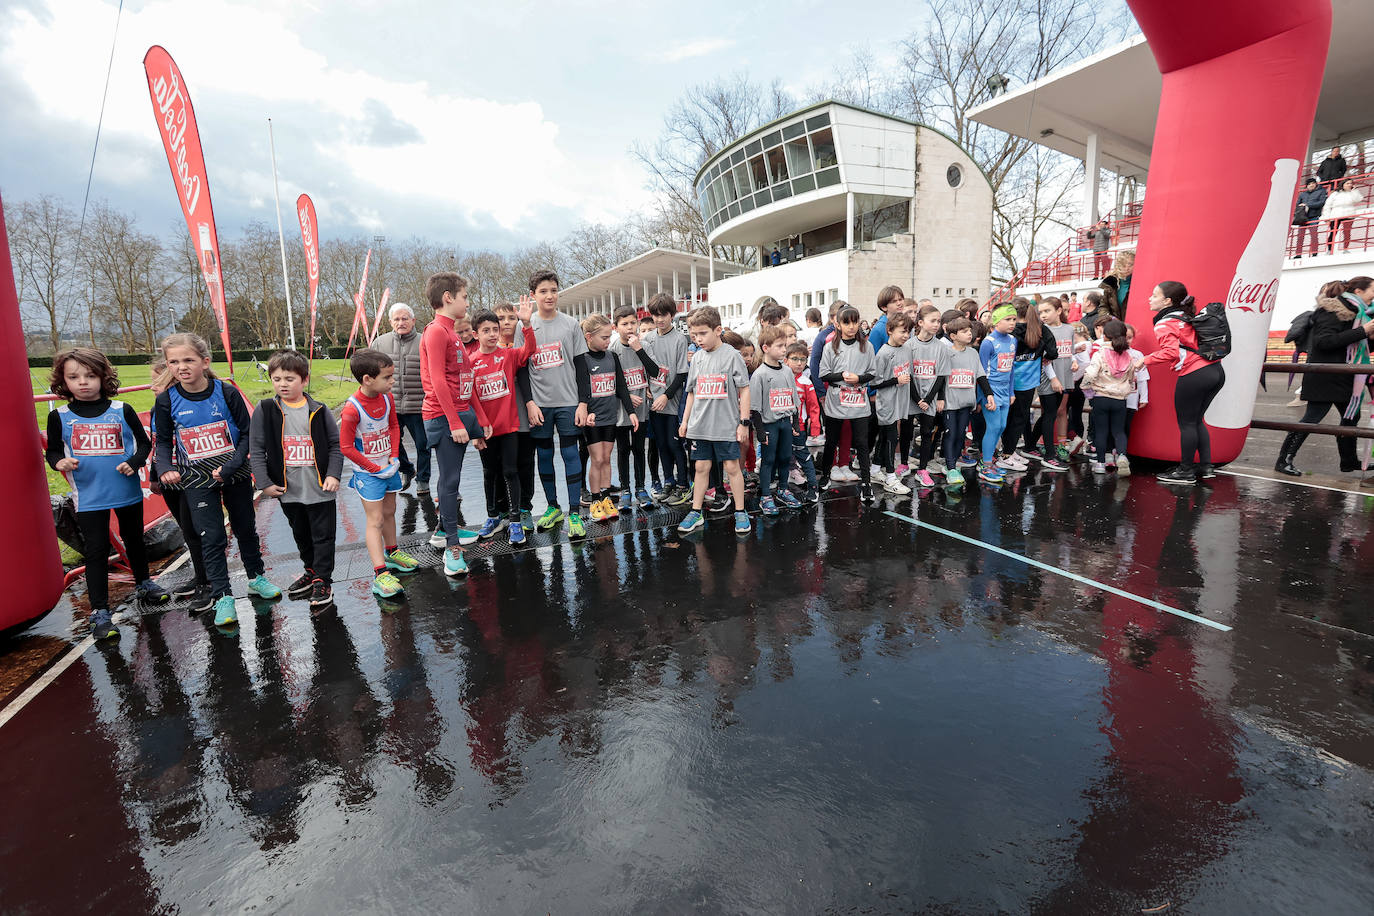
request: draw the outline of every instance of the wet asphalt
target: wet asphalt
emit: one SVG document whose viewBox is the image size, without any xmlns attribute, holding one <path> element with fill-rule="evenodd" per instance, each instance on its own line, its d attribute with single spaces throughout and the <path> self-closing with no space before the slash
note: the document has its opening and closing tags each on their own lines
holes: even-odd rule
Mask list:
<svg viewBox="0 0 1374 916">
<path fill-rule="evenodd" d="M 540 534 L 528 550 L 476 549 L 468 580 L 445 579 L 428 547 L 400 602 L 373 598 L 357 498 L 342 492 L 336 611 L 311 618 L 305 602 L 240 603 L 241 626 L 227 633 L 179 608 L 126 611 L 119 642 L 89 649 L 0 730 L 0 911 L 8 913 L 139 912 L 808 913 L 1141 913 L 1368 912 L 1374 890 L 1374 618 L 1366 586 L 1374 497 L 1222 475 L 1211 487 L 1172 491 L 1144 474 L 1102 483 L 1076 469 L 1067 475 L 1030 474 L 995 491 L 973 486 L 862 505 L 847 488 L 808 512 L 755 521 L 753 533 L 737 537 L 726 518 L 681 538 L 667 509 L 601 527 L 579 545 Z M 282 585 L 297 574 L 285 521 L 270 504 L 258 511 L 271 576 Z M 402 544 L 420 544 L 433 520 L 432 505 L 402 496 Z M 65 639 L 78 608 L 63 607 L 10 645 Z M 1138 599 L 1198 616 L 1220 628 L 1173 614 Z M 469 479 L 464 506 L 481 503 Z"/>
</svg>

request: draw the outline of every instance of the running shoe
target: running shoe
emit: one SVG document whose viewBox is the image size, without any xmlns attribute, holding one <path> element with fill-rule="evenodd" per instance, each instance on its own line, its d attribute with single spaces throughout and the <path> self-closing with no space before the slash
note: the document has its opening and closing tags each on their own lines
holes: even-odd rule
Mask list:
<svg viewBox="0 0 1374 916">
<path fill-rule="evenodd" d="M 773 496 L 765 496 L 760 499 L 760 509 L 763 515 L 772 517 L 780 514 Z"/>
<path fill-rule="evenodd" d="M 152 605 L 162 604 L 170 601 L 171 595 L 152 579 L 145 579 L 137 584 L 135 591 L 136 598 L 141 604 Z"/>
<path fill-rule="evenodd" d="M 533 533 L 536 529 L 531 510 L 522 510 L 520 514 L 519 527 L 523 527 L 526 533 Z"/>
<path fill-rule="evenodd" d="M 717 514 L 730 511 L 733 504 L 732 498 L 727 493 L 719 493 L 714 499 L 708 498 L 705 502 L 705 507 L 707 512 Z"/>
<path fill-rule="evenodd" d="M 956 462 L 956 468 L 973 468 L 980 464 L 979 460 L 965 452 Z"/>
<path fill-rule="evenodd" d="M 403 573 L 410 573 L 416 571 L 419 566 L 419 561 L 404 551 L 397 549 L 388 554 L 385 559 L 385 564 L 388 570 Z"/>
<path fill-rule="evenodd" d="M 682 506 L 691 502 L 692 495 L 690 487 L 673 487 L 662 501 L 666 506 L 674 508 Z"/>
<path fill-rule="evenodd" d="M 687 514 L 679 525 L 677 530 L 681 534 L 687 534 L 703 527 L 706 522 L 701 511 L 694 509 Z"/>
<path fill-rule="evenodd" d="M 222 595 L 215 600 L 213 608 L 215 614 L 214 623 L 219 627 L 229 626 L 237 622 L 237 618 L 234 599 L 232 595 Z"/>
<path fill-rule="evenodd" d="M 451 548 L 445 550 L 443 558 L 444 574 L 453 578 L 468 575 L 468 565 L 461 551 L 456 552 Z"/>
<path fill-rule="evenodd" d="M 818 489 L 812 488 L 808 488 L 805 492 L 802 500 L 804 504 L 813 506 L 818 503 L 820 498 Z"/>
<path fill-rule="evenodd" d="M 1106 474 L 1108 469 L 1106 464 L 1103 462 L 1095 461 L 1090 464 L 1091 471 L 1094 475 L 1101 474 Z"/>
<path fill-rule="evenodd" d="M 559 524 L 564 518 L 564 514 L 558 506 L 554 505 L 550 505 L 541 516 L 536 523 L 537 530 L 551 530 Z"/>
<path fill-rule="evenodd" d="M 895 472 L 886 476 L 882 487 L 888 492 L 897 495 L 905 495 L 910 494 L 911 488 L 902 483 L 899 475 Z"/>
<path fill-rule="evenodd" d="M 1002 483 L 1005 479 L 1004 473 L 991 463 L 980 463 L 978 471 L 979 479 L 989 483 Z"/>
<path fill-rule="evenodd" d="M 1193 467 L 1180 464 L 1166 472 L 1157 475 L 1157 480 L 1163 483 L 1170 484 L 1192 485 L 1196 483 L 1197 473 Z"/>
<path fill-rule="evenodd" d="M 734 529 L 737 534 L 747 534 L 753 529 L 747 512 L 741 511 L 734 512 Z"/>
<path fill-rule="evenodd" d="M 430 546 L 440 549 L 446 548 L 447 544 L 447 535 L 442 529 L 442 527 L 436 527 L 429 538 L 428 542 Z"/>
<path fill-rule="evenodd" d="M 1118 456 L 1117 463 L 1117 471 L 1120 476 L 1129 476 L 1131 472 L 1131 466 L 1128 457 L 1123 454 Z"/>
<path fill-rule="evenodd" d="M 603 513 L 603 519 L 609 521 L 618 518 L 619 512 L 617 508 L 610 497 L 606 497 L 601 500 L 601 504 Z"/>
<path fill-rule="evenodd" d="M 524 545 L 527 539 L 525 529 L 521 523 L 508 526 L 509 544 L 513 547 L 519 547 Z"/>
<path fill-rule="evenodd" d="M 947 485 L 956 487 L 964 485 L 965 481 L 963 474 L 957 467 L 950 468 L 945 471 L 945 481 Z"/>
<path fill-rule="evenodd" d="M 303 574 L 289 584 L 285 592 L 289 598 L 298 599 L 306 596 L 310 594 L 315 577 L 312 571 L 306 570 Z"/>
<path fill-rule="evenodd" d="M 106 609 L 98 609 L 91 612 L 88 623 L 92 637 L 97 640 L 115 638 L 119 637 L 119 632 L 112 620 L 111 612 Z"/>
<path fill-rule="evenodd" d="M 1028 461 L 1039 461 L 1043 460 L 1044 456 L 1041 452 L 1036 449 L 1026 448 L 1022 447 L 1015 450 L 1015 454 L 1022 459 Z"/>
<path fill-rule="evenodd" d="M 652 483 L 651 492 L 654 498 L 660 501 L 664 501 L 670 493 L 676 489 L 675 484 L 671 482 L 664 484 L 657 481 Z"/>
<path fill-rule="evenodd" d="M 909 465 L 904 463 L 897 466 L 895 470 L 896 476 L 900 478 L 907 476 L 910 472 Z"/>
<path fill-rule="evenodd" d="M 788 479 L 791 484 L 798 486 L 805 486 L 805 477 L 800 469 L 794 468 L 789 473 L 789 477 Z"/>
<path fill-rule="evenodd" d="M 580 505 L 584 508 L 590 508 L 593 501 L 589 492 L 584 489 L 580 496 Z"/>
<path fill-rule="evenodd" d="M 585 524 L 578 513 L 572 513 L 567 516 L 567 527 L 569 539 L 580 539 L 586 537 L 587 532 Z"/>
<path fill-rule="evenodd" d="M 927 466 L 928 470 L 933 474 L 944 474 L 947 470 L 943 457 L 937 456 L 931 459 Z"/>
<path fill-rule="evenodd" d="M 921 487 L 928 488 L 935 486 L 935 482 L 930 472 L 925 469 L 918 469 L 916 473 L 917 480 Z"/>
<path fill-rule="evenodd" d="M 172 597 L 177 600 L 185 600 L 195 597 L 202 584 L 192 579 L 185 583 L 174 587 L 172 591 Z"/>
<path fill-rule="evenodd" d="M 859 496 L 863 502 L 872 502 L 874 498 L 873 491 L 870 482 L 865 481 L 860 484 Z"/>
<path fill-rule="evenodd" d="M 332 587 L 330 583 L 326 583 L 317 578 L 313 581 L 309 596 L 309 605 L 312 613 L 316 613 L 325 609 L 333 604 L 333 598 Z"/>
<path fill-rule="evenodd" d="M 621 495 L 618 506 L 617 507 L 619 511 L 628 512 L 632 511 L 634 506 L 634 498 L 630 490 L 626 489 Z"/>
<path fill-rule="evenodd" d="M 189 600 L 188 614 L 195 615 L 206 612 L 214 606 L 215 598 L 209 585 L 203 584 L 197 586 L 195 593 Z"/>
<path fill-rule="evenodd" d="M 1199 465 L 1198 475 L 1198 479 L 1203 480 L 1208 480 L 1215 479 L 1217 475 L 1214 466 L 1209 463 Z"/>
<path fill-rule="evenodd" d="M 1022 472 L 1028 468 L 1028 464 L 1023 461 L 1017 459 L 1013 456 L 1005 456 L 997 461 L 997 467 L 1003 471 Z"/>
<path fill-rule="evenodd" d="M 1087 444 L 1083 437 L 1079 435 L 1075 435 L 1067 444 L 1067 450 L 1070 455 L 1076 454 Z"/>
<path fill-rule="evenodd" d="M 1046 458 L 1041 465 L 1042 470 L 1052 472 L 1063 472 L 1068 470 L 1068 465 L 1056 458 Z"/>
<path fill-rule="evenodd" d="M 653 511 L 656 507 L 648 491 L 644 489 L 639 489 L 635 495 L 635 500 L 642 511 Z"/>
<path fill-rule="evenodd" d="M 786 508 L 795 510 L 802 508 L 802 502 L 789 490 L 785 488 L 780 488 L 776 494 L 777 502 L 781 503 Z"/>
<path fill-rule="evenodd" d="M 382 598 L 392 598 L 402 593 L 403 589 L 401 582 L 389 571 L 384 571 L 374 578 L 371 587 L 372 593 Z"/>
<path fill-rule="evenodd" d="M 459 546 L 469 546 L 476 543 L 480 540 L 479 532 L 463 528 L 458 528 L 455 532 Z"/>
<path fill-rule="evenodd" d="M 263 574 L 259 574 L 248 583 L 248 589 L 258 597 L 265 600 L 273 600 L 281 597 L 282 593 L 280 589 L 268 580 Z"/>
<path fill-rule="evenodd" d="M 487 540 L 494 536 L 501 527 L 499 518 L 494 517 L 488 517 L 478 531 L 478 538 L 481 540 Z"/>
<path fill-rule="evenodd" d="M 1059 445 L 1057 448 L 1057 460 L 1062 464 L 1067 465 L 1072 457 L 1069 448 L 1065 445 Z"/>
<path fill-rule="evenodd" d="M 597 500 L 590 505 L 589 515 L 591 520 L 595 522 L 602 522 L 608 520 L 605 511 L 604 500 Z"/>
</svg>

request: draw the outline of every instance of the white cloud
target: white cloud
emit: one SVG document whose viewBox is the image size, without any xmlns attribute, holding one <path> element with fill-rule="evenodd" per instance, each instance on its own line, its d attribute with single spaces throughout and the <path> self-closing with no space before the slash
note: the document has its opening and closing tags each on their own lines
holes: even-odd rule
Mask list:
<svg viewBox="0 0 1374 916">
<path fill-rule="evenodd" d="M 733 47 L 735 43 L 734 39 L 724 38 L 711 38 L 694 40 L 679 44 L 664 51 L 658 52 L 653 55 L 654 59 L 670 63 L 675 63 L 694 58 L 707 56 Z"/>
</svg>

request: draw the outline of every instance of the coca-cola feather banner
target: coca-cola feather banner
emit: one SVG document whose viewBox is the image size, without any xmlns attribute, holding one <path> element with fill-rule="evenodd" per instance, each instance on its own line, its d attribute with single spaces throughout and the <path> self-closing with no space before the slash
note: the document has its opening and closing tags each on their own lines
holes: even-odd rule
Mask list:
<svg viewBox="0 0 1374 916">
<path fill-rule="evenodd" d="M 209 293 L 231 377 L 233 373 L 233 360 L 222 278 L 219 248 L 204 157 L 193 108 L 181 72 L 166 50 L 155 44 L 145 55 L 144 64 L 155 117 L 167 156 L 178 197 Z"/>
<path fill-rule="evenodd" d="M 310 337 L 308 345 L 308 358 L 313 360 L 313 346 L 315 341 L 317 310 L 317 294 L 319 278 L 319 247 L 318 224 L 315 208 L 311 199 L 307 194 L 301 194 L 298 198 L 296 204 L 303 242 L 309 282 L 310 298 L 309 306 L 310 322 Z"/>
<path fill-rule="evenodd" d="M 357 334 L 361 331 L 366 338 L 367 322 L 364 304 L 364 296 L 370 264 L 371 249 L 368 249 L 359 288 L 354 298 L 355 304 L 355 315 L 348 342 L 345 352 L 345 356 L 352 348 Z"/>
<path fill-rule="evenodd" d="M 377 313 L 375 319 L 369 338 L 369 347 L 374 342 L 378 334 L 383 314 L 386 312 L 388 302 L 391 290 L 388 286 L 384 291 L 377 309 Z"/>
</svg>

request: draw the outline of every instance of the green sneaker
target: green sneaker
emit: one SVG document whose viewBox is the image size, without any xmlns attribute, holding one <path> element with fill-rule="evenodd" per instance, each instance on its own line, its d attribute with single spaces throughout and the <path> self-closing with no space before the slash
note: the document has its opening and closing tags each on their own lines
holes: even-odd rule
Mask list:
<svg viewBox="0 0 1374 916">
<path fill-rule="evenodd" d="M 222 627 L 231 625 L 237 622 L 237 618 L 234 599 L 232 595 L 223 595 L 215 601 L 213 608 L 215 615 L 214 622 L 216 626 Z"/>
<path fill-rule="evenodd" d="M 385 564 L 388 570 L 405 573 L 414 572 L 419 566 L 418 560 L 403 551 L 397 549 L 386 556 Z"/>
<path fill-rule="evenodd" d="M 401 582 L 389 571 L 384 571 L 376 576 L 371 586 L 371 590 L 373 594 L 383 598 L 392 598 L 404 591 Z"/>
<path fill-rule="evenodd" d="M 568 536 L 573 539 L 580 539 L 586 537 L 586 526 L 578 513 L 572 513 L 567 516 L 568 528 Z"/>
<path fill-rule="evenodd" d="M 520 512 L 520 525 L 528 533 L 533 533 L 536 529 L 531 511 L 526 510 Z"/>
<path fill-rule="evenodd" d="M 280 589 L 268 580 L 264 575 L 260 574 L 248 583 L 248 588 L 258 597 L 267 600 L 272 600 L 281 597 L 282 593 Z"/>
<path fill-rule="evenodd" d="M 558 506 L 549 506 L 536 522 L 536 528 L 539 530 L 551 530 L 559 524 L 564 518 L 564 514 Z"/>
</svg>

